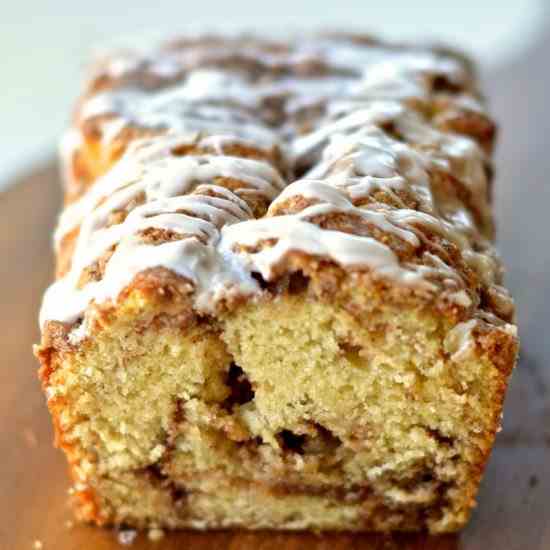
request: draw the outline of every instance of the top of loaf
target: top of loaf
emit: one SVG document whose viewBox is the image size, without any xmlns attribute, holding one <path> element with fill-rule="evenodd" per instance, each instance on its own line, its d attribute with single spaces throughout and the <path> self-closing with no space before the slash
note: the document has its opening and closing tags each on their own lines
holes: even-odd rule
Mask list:
<svg viewBox="0 0 550 550">
<path fill-rule="evenodd" d="M 265 293 L 265 284 L 296 270 L 335 268 L 369 282 L 384 283 L 418 299 L 435 303 L 461 321 L 476 319 L 495 325 L 512 320 L 514 304 L 501 284 L 502 267 L 492 245 L 491 182 L 491 154 L 495 128 L 483 105 L 469 61 L 445 49 L 385 43 L 359 35 L 325 34 L 279 42 L 250 36 L 177 38 L 149 52 L 118 51 L 96 62 L 62 146 L 67 184 L 67 203 L 55 234 L 59 257 L 59 278 L 46 293 L 40 319 L 74 324 L 90 308 L 112 303 L 144 271 L 164 268 L 189 282 L 196 311 L 209 314 L 239 298 L 254 299 Z M 83 168 L 85 161 L 107 166 L 99 178 Z"/>
</svg>

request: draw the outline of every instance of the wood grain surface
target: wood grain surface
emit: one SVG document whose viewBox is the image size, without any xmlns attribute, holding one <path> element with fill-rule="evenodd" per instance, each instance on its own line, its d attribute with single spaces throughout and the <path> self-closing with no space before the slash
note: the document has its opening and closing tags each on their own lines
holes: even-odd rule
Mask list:
<svg viewBox="0 0 550 550">
<path fill-rule="evenodd" d="M 507 400 L 503 430 L 498 439 L 480 491 L 479 505 L 468 528 L 462 534 L 442 537 L 410 536 L 280 534 L 267 532 L 173 533 L 154 543 L 141 533 L 132 544 L 131 549 L 230 549 L 234 550 L 373 549 L 550 550 L 550 333 L 550 137 L 549 76 L 550 32 L 526 56 L 485 77 L 485 87 L 502 130 L 497 165 L 496 207 L 499 224 L 500 248 L 509 271 L 507 279 L 517 301 L 522 347 L 520 363 L 513 377 Z M 63 455 L 53 448 L 50 421 L 36 375 L 37 366 L 30 349 L 38 337 L 37 314 L 42 293 L 52 274 L 51 233 L 61 199 L 54 162 L 29 174 L 0 198 L 0 550 L 89 550 L 121 549 L 116 532 L 71 523 L 71 514 L 66 502 L 68 485 Z"/>
</svg>

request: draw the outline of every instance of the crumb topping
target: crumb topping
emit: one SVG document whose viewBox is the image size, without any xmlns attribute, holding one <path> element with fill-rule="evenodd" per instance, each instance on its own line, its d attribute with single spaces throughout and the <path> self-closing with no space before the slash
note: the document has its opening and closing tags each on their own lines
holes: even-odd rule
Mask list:
<svg viewBox="0 0 550 550">
<path fill-rule="evenodd" d="M 501 265 L 492 245 L 493 229 L 490 200 L 491 169 L 490 156 L 495 128 L 481 103 L 469 64 L 457 55 L 429 48 L 394 45 L 343 35 L 325 35 L 294 40 L 286 44 L 248 37 L 187 39 L 173 42 L 147 54 L 120 52 L 98 62 L 63 148 L 69 191 L 76 178 L 74 159 L 91 135 L 103 148 L 118 147 L 125 151 L 104 176 L 89 185 L 62 213 L 54 240 L 65 265 L 60 278 L 47 290 L 41 313 L 42 326 L 49 320 L 68 324 L 82 317 L 90 304 L 112 303 L 140 272 L 161 267 L 180 275 L 194 285 L 195 310 L 211 314 L 219 301 L 231 296 L 256 297 L 264 292 L 257 275 L 268 284 L 291 270 L 293 255 L 325 261 L 350 272 L 369 272 L 372 277 L 444 300 L 486 322 L 511 321 L 514 305 L 501 284 Z M 128 139 L 128 130 L 139 130 L 135 139 Z"/>
</svg>

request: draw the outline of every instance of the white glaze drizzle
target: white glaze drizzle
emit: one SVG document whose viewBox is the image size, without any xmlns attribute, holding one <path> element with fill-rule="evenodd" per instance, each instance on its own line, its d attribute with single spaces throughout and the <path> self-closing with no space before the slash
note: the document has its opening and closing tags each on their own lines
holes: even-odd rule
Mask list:
<svg viewBox="0 0 550 550">
<path fill-rule="evenodd" d="M 269 281 L 289 252 L 296 251 L 330 260 L 348 268 L 366 269 L 400 283 L 435 290 L 431 277 L 441 278 L 449 289 L 448 298 L 466 306 L 471 303 L 458 273 L 433 254 L 425 252 L 419 264 L 402 264 L 389 246 L 374 238 L 319 228 L 312 220 L 337 213 L 357 218 L 413 248 L 421 246 L 422 229 L 428 229 L 460 247 L 464 259 L 487 285 L 494 283 L 499 267 L 493 256 L 473 251 L 472 240 L 483 241 L 470 211 L 463 203 L 438 200 L 431 192 L 429 170 L 437 168 L 453 175 L 467 188 L 483 212 L 488 212 L 484 156 L 473 139 L 438 131 L 407 105 L 407 101 L 428 102 L 431 78 L 442 73 L 452 84 L 467 84 L 468 76 L 459 61 L 427 51 L 407 52 L 375 46 L 363 47 L 332 39 L 304 40 L 299 47 L 275 53 L 249 47 L 191 47 L 137 60 L 130 55 L 112 59 L 102 70 L 117 78 L 142 70 L 177 82 L 150 92 L 131 85 L 97 94 L 86 101 L 79 113 L 79 123 L 102 116 L 102 139 L 107 145 L 127 126 L 167 129 L 169 134 L 133 143 L 116 166 L 62 213 L 55 237 L 58 246 L 73 229 L 79 231 L 70 271 L 47 290 L 41 313 L 41 325 L 50 320 L 73 322 L 83 315 L 90 303 L 113 302 L 137 274 L 149 268 L 164 267 L 190 280 L 195 285 L 195 308 L 211 313 L 219 301 L 232 295 L 256 296 L 262 291 L 250 273 L 258 272 Z M 237 142 L 262 149 L 281 148 L 292 164 L 315 163 L 305 179 L 287 186 L 269 163 L 223 155 L 223 145 Z M 289 76 L 253 81 L 241 72 L 218 68 L 219 61 L 236 56 L 273 68 L 321 61 L 333 71 L 327 76 Z M 298 134 L 291 119 L 302 111 L 317 104 L 324 104 L 323 115 L 308 133 Z M 284 98 L 285 121 L 276 129 L 262 121 L 262 110 L 267 98 Z M 78 288 L 82 271 L 114 248 L 101 279 Z M 356 206 L 378 189 L 392 194 L 402 208 Z M 197 143 L 214 148 L 219 154 L 179 157 L 172 152 L 181 143 Z M 244 198 L 252 193 L 272 202 L 266 217 L 255 220 Z M 182 235 L 180 240 L 148 244 L 139 235 L 150 227 Z M 131 209 L 122 223 L 108 226 L 110 215 L 143 195 L 144 203 Z M 308 205 L 296 214 L 276 214 L 286 201 L 299 197 L 308 200 Z M 419 210 L 408 209 L 398 196 L 405 189 L 418 199 Z M 241 188 L 230 191 L 214 183 L 217 177 L 243 182 Z M 405 141 L 394 140 L 379 127 L 391 122 Z M 459 106 L 481 108 L 476 101 L 462 94 Z"/>
<path fill-rule="evenodd" d="M 249 293 L 258 286 L 239 265 L 217 250 L 220 228 L 249 219 L 253 216 L 246 202 L 235 193 L 252 191 L 271 201 L 282 189 L 285 183 L 269 164 L 249 159 L 224 156 L 175 156 L 172 151 L 189 139 L 160 137 L 148 141 L 135 143 L 117 165 L 117 169 L 110 172 L 88 193 L 66 210 L 66 218 L 61 220 L 58 238 L 80 224 L 79 234 L 69 273 L 52 285 L 45 295 L 40 322 L 55 319 L 70 322 L 77 319 L 90 301 L 100 302 L 116 299 L 119 293 L 137 274 L 150 267 L 162 266 L 190 279 L 196 286 L 196 306 L 209 310 L 209 298 L 232 292 Z M 109 251 L 115 245 L 116 250 L 108 262 L 103 278 L 86 284 L 82 289 L 77 288 L 82 271 Z M 149 227 L 182 234 L 183 240 L 152 245 L 145 244 L 137 235 Z M 130 210 L 123 223 L 108 226 L 109 215 L 143 194 L 145 203 Z M 243 184 L 233 192 L 214 184 L 216 178 L 232 178 Z"/>
<path fill-rule="evenodd" d="M 125 156 L 113 168 L 107 175 L 99 180 L 77 201 L 66 207 L 60 217 L 54 236 L 57 249 L 64 236 L 77 227 L 95 210 L 99 203 L 110 197 L 108 210 L 113 211 L 129 201 L 142 191 L 147 191 L 149 197 L 154 198 L 154 188 L 160 186 L 163 193 L 186 193 L 186 186 L 194 177 L 207 178 L 214 175 L 232 178 L 242 181 L 254 187 L 268 199 L 273 199 L 284 186 L 282 179 L 269 164 L 252 160 L 221 156 L 194 156 L 176 157 L 170 152 L 179 146 L 195 144 L 199 148 L 213 147 L 219 150 L 223 144 L 224 135 L 201 138 L 197 132 L 182 136 L 159 138 L 138 141 L 131 145 Z M 132 186 L 127 197 L 119 191 L 125 189 Z M 199 162 L 208 161 L 201 166 Z"/>
<path fill-rule="evenodd" d="M 103 143 L 107 144 L 116 138 L 125 127 L 134 125 L 139 127 L 157 129 L 168 129 L 175 133 L 183 133 L 207 131 L 213 134 L 226 134 L 252 141 L 261 147 L 270 148 L 279 143 L 278 136 L 273 130 L 262 124 L 244 109 L 232 108 L 220 105 L 201 104 L 194 99 L 195 90 L 188 91 L 184 86 L 161 91 L 154 94 L 132 89 L 101 94 L 93 97 L 84 105 L 80 115 L 82 121 L 101 116 L 116 116 L 115 121 L 109 121 L 107 128 L 103 132 Z M 214 96 L 210 99 L 220 101 L 220 97 Z M 206 89 L 210 89 L 210 83 L 206 80 Z M 229 100 L 231 91 L 224 97 Z"/>
</svg>

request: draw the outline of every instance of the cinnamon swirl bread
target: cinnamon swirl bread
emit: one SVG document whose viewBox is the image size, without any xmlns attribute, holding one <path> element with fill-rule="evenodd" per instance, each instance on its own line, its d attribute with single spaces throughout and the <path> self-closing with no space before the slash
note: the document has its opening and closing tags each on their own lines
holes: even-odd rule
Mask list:
<svg viewBox="0 0 550 550">
<path fill-rule="evenodd" d="M 57 444 L 67 454 L 78 518 L 100 524 L 172 528 L 254 528 L 374 531 L 408 530 L 455 531 L 467 522 L 500 420 L 504 394 L 518 352 L 513 302 L 502 284 L 502 267 L 494 248 L 491 203 L 491 153 L 495 129 L 477 89 L 474 72 L 467 59 L 442 49 L 382 43 L 368 37 L 327 34 L 284 42 L 250 37 L 195 36 L 171 41 L 149 52 L 118 51 L 96 63 L 62 147 L 67 199 L 56 230 L 57 280 L 46 292 L 41 312 L 40 374 L 55 427 Z"/>
</svg>

